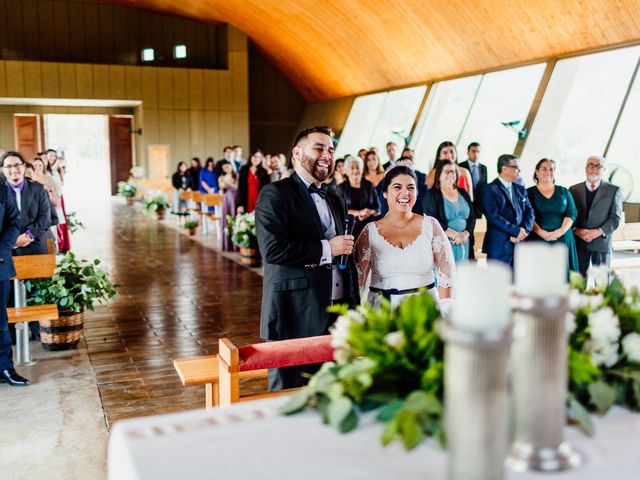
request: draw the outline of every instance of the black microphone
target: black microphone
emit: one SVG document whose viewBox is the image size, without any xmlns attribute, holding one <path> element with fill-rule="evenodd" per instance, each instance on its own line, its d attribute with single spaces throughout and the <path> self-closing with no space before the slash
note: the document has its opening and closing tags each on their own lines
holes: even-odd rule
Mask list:
<svg viewBox="0 0 640 480">
<path fill-rule="evenodd" d="M 344 235 L 352 235 L 355 224 L 355 220 L 353 216 L 347 215 L 345 219 Z M 347 266 L 348 256 L 344 254 L 339 257 L 338 264 L 338 268 L 341 270 L 345 270 Z"/>
</svg>

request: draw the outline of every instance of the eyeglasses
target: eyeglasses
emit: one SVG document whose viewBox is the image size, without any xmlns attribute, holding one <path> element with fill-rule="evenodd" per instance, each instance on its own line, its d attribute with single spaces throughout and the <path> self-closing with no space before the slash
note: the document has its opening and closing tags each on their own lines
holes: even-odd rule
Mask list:
<svg viewBox="0 0 640 480">
<path fill-rule="evenodd" d="M 15 164 L 12 164 L 4 165 L 2 168 L 5 170 L 9 171 L 13 169 L 19 169 L 25 164 L 23 163 L 19 163 Z"/>
<path fill-rule="evenodd" d="M 518 165 L 505 165 L 505 167 L 514 169 L 518 172 L 522 171 L 521 170 Z"/>
<path fill-rule="evenodd" d="M 604 165 L 596 164 L 592 163 L 588 163 L 587 166 L 587 168 L 598 170 L 604 169 L 605 168 Z"/>
</svg>

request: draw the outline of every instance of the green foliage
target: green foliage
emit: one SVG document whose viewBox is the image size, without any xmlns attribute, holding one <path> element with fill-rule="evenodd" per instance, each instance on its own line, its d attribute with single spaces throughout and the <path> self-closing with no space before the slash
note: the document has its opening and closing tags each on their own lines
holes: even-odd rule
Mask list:
<svg viewBox="0 0 640 480">
<path fill-rule="evenodd" d="M 154 211 L 168 208 L 170 206 L 167 200 L 164 195 L 157 195 L 145 200 L 143 203 L 143 205 L 146 210 L 151 212 Z"/>
<path fill-rule="evenodd" d="M 338 346 L 336 353 L 337 362 L 326 363 L 301 392 L 293 396 L 283 411 L 290 415 L 311 406 L 319 411 L 325 422 L 344 432 L 354 429 L 362 412 L 378 410 L 376 418 L 385 424 L 382 439 L 384 446 L 397 439 L 401 440 L 406 449 L 412 449 L 426 437 L 435 436 L 442 442 L 444 438 L 442 423 L 443 409 L 442 405 L 444 365 L 443 360 L 444 348 L 434 326 L 439 316 L 434 300 L 426 291 L 419 295 L 408 297 L 395 309 L 385 300 L 379 308 L 364 306 L 348 312 L 344 305 L 330 309 L 342 314 L 333 331 L 332 343 Z"/>
<path fill-rule="evenodd" d="M 68 226 L 70 233 L 74 233 L 81 229 L 85 229 L 86 228 L 84 224 L 77 218 L 76 212 L 69 212 L 67 215 L 67 220 Z"/>
<path fill-rule="evenodd" d="M 224 232 L 230 237 L 233 244 L 239 247 L 246 248 L 258 248 L 255 218 L 254 212 L 251 213 L 239 214 L 234 218 L 229 215 L 226 216 L 227 225 Z"/>
<path fill-rule="evenodd" d="M 29 305 L 57 304 L 60 310 L 67 310 L 77 313 L 87 309 L 93 310 L 93 304 L 96 300 L 101 303 L 115 296 L 117 285 L 113 284 L 105 271 L 98 267 L 100 260 L 94 260 L 90 261 L 85 259 L 77 260 L 74 253 L 70 252 L 61 258 L 51 278 L 31 280 L 25 282 Z"/>
<path fill-rule="evenodd" d="M 186 221 L 183 226 L 186 229 L 198 228 L 199 224 L 198 222 L 193 220 L 188 220 L 190 221 Z"/>
<path fill-rule="evenodd" d="M 135 182 L 131 181 L 127 182 L 121 181 L 117 184 L 118 193 L 120 196 L 132 198 L 136 196 L 137 192 L 137 186 Z"/>
</svg>

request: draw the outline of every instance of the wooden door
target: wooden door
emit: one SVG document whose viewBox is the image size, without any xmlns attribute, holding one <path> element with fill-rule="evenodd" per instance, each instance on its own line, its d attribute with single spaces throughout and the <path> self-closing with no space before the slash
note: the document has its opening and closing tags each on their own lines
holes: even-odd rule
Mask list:
<svg viewBox="0 0 640 480">
<path fill-rule="evenodd" d="M 40 116 L 37 114 L 16 114 L 14 117 L 15 139 L 15 147 L 29 162 L 35 155 L 42 150 L 42 141 Z"/>
<path fill-rule="evenodd" d="M 149 170 L 147 177 L 151 180 L 163 180 L 169 178 L 169 145 L 149 145 L 148 148 Z"/>
<path fill-rule="evenodd" d="M 109 116 L 109 131 L 110 153 L 111 177 L 111 185 L 112 195 L 117 194 L 117 183 L 120 181 L 126 181 L 130 176 L 130 171 L 133 165 L 133 143 L 132 139 L 133 131 L 132 117 Z"/>
</svg>

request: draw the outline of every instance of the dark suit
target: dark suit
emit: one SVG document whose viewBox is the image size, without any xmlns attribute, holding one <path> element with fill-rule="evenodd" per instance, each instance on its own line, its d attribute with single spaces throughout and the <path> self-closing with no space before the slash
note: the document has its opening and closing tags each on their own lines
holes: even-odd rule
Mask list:
<svg viewBox="0 0 640 480">
<path fill-rule="evenodd" d="M 424 214 L 435 218 L 440 224 L 445 232 L 448 228 L 448 224 L 445 212 L 444 197 L 443 199 L 442 191 L 438 188 L 434 188 L 427 191 L 423 201 L 423 206 Z M 476 220 L 470 197 L 466 191 L 462 189 L 458 189 L 458 192 L 461 198 L 471 207 L 469 216 L 467 219 L 465 229 L 470 235 L 470 240 L 473 236 Z"/>
<path fill-rule="evenodd" d="M 300 177 L 295 173 L 290 177 L 265 186 L 260 192 L 255 213 L 258 242 L 264 262 L 264 273 L 260 331 L 261 337 L 266 340 L 279 340 L 314 336 L 326 334 L 332 320 L 326 310 L 332 301 L 332 265 L 319 265 L 322 255 L 322 245 L 321 240 L 325 239 L 325 233 L 313 199 Z M 352 306 L 358 303 L 357 279 L 354 266 L 350 257 L 348 267 L 342 274 L 345 295 Z M 291 369 L 279 369 L 281 383 L 270 381 L 270 389 L 295 387 L 304 384 L 304 379 L 300 377 L 301 367 Z M 326 199 L 338 232 L 342 230 L 346 215 L 346 208 L 339 196 L 327 191 Z"/>
<path fill-rule="evenodd" d="M 495 180 L 482 189 L 482 196 L 483 210 L 487 219 L 487 231 L 484 239 L 483 250 L 487 254 L 489 259 L 497 260 L 512 266 L 515 244 L 510 241 L 510 237 L 518 237 L 521 228 L 530 234 L 534 223 L 534 212 L 524 187 L 515 183 L 511 184 L 513 195 L 513 202 L 507 190 L 497 177 Z"/>
<path fill-rule="evenodd" d="M 47 239 L 51 238 L 49 228 L 52 224 L 51 204 L 47 194 L 44 188 L 41 184 L 25 179 L 25 183 L 21 195 L 20 222 L 20 233 L 24 233 L 28 231 L 33 235 L 33 241 L 27 246 L 17 248 L 13 250 L 13 255 L 19 256 L 28 255 L 47 254 L 48 250 Z"/>
<path fill-rule="evenodd" d="M 0 298 L 0 371 L 13 368 L 11 340 L 8 329 L 8 325 L 6 307 L 6 303 L 9 291 L 9 278 L 15 276 L 16 272 L 12 260 L 12 250 L 16 240 L 20 232 L 20 214 L 17 208 L 14 195 L 6 185 L 0 183 Z"/>
<path fill-rule="evenodd" d="M 483 187 L 487 184 L 488 176 L 487 171 L 487 167 L 481 163 L 477 162 L 478 172 L 478 182 L 473 185 L 474 202 L 473 202 L 475 213 L 476 218 L 481 218 L 482 214 L 482 203 L 481 199 L 482 197 L 481 192 Z M 466 161 L 460 163 L 459 166 L 466 169 L 471 173 L 471 167 L 470 163 L 467 159 Z M 473 175 L 472 178 L 473 181 Z"/>
<path fill-rule="evenodd" d="M 600 228 L 605 234 L 588 243 L 575 236 L 580 271 L 584 276 L 590 264 L 597 265 L 603 264 L 610 266 L 612 250 L 612 234 L 618 228 L 622 213 L 622 204 L 620 188 L 603 180 L 592 196 L 590 208 L 587 207 L 588 201 L 587 185 L 583 182 L 570 187 L 570 192 L 575 202 L 578 214 L 572 228 L 593 229 Z"/>
</svg>

